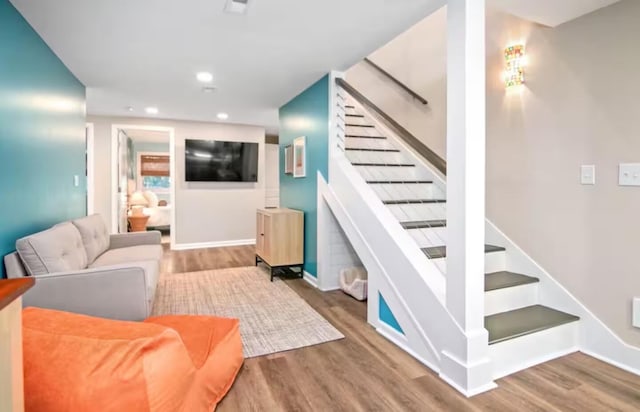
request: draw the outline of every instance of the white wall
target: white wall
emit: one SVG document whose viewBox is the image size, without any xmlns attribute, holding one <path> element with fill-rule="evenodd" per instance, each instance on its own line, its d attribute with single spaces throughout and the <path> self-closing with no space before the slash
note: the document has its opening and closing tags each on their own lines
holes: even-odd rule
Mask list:
<svg viewBox="0 0 640 412">
<path fill-rule="evenodd" d="M 640 130 L 638 97 L 640 93 L 640 56 L 637 52 L 637 41 L 640 37 L 640 1 L 626 0 L 555 28 L 546 28 L 502 13 L 488 12 L 487 22 L 487 217 L 520 246 L 610 328 L 627 343 L 640 347 L 640 330 L 631 326 L 631 299 L 640 295 L 640 265 L 637 260 L 640 243 L 640 221 L 637 211 L 640 200 L 640 188 L 618 187 L 616 166 L 621 162 L 640 162 Z M 361 63 L 347 72 L 347 80 L 441 155 L 445 155 L 446 123 L 446 62 L 442 56 L 446 41 L 446 13 L 443 9 L 420 23 L 372 55 L 372 59 L 429 100 L 428 110 L 405 96 Z M 503 51 L 508 44 L 524 40 L 529 61 L 526 86 L 521 93 L 507 93 L 501 79 L 504 62 Z M 594 187 L 579 185 L 580 164 L 596 164 L 596 183 Z"/>
<path fill-rule="evenodd" d="M 95 208 L 97 213 L 101 213 L 107 221 L 111 221 L 111 130 L 113 124 L 124 125 L 138 125 L 171 127 L 175 129 L 176 195 L 174 202 L 176 213 L 176 241 L 179 245 L 220 244 L 255 240 L 255 209 L 265 207 L 265 132 L 263 127 L 213 123 L 189 122 L 145 119 L 89 116 L 87 121 L 95 124 Z M 184 166 L 184 139 L 210 139 L 259 143 L 258 183 L 206 182 L 186 182 Z"/>
</svg>

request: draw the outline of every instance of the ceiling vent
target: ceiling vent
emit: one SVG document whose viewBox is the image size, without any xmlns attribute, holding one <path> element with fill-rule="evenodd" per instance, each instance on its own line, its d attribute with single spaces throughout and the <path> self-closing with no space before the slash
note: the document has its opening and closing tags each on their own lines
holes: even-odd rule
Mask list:
<svg viewBox="0 0 640 412">
<path fill-rule="evenodd" d="M 247 10 L 250 0 L 227 0 L 224 10 L 225 12 L 235 14 L 246 14 Z"/>
</svg>

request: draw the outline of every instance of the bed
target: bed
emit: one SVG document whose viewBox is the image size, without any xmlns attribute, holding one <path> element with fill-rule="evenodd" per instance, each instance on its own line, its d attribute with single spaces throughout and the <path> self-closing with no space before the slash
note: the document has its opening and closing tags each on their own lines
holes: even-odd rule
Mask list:
<svg viewBox="0 0 640 412">
<path fill-rule="evenodd" d="M 147 207 L 143 209 L 143 213 L 149 217 L 149 219 L 146 226 L 155 228 L 160 227 L 170 226 L 171 211 L 172 207 L 170 204 L 165 206 Z"/>
<path fill-rule="evenodd" d="M 159 201 L 159 200 L 156 194 L 150 191 L 144 191 L 143 196 L 148 200 L 148 206 L 143 209 L 143 213 L 150 217 L 146 225 L 148 228 L 158 228 L 169 227 L 170 223 L 172 206 L 165 201 Z"/>
</svg>

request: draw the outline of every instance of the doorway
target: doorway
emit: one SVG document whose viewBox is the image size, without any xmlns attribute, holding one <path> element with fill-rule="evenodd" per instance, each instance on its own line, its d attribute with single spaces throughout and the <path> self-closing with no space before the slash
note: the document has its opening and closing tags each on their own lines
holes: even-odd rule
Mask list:
<svg viewBox="0 0 640 412">
<path fill-rule="evenodd" d="M 174 147 L 174 129 L 165 127 L 125 125 L 112 125 L 112 181 L 112 230 L 117 233 L 124 233 L 130 231 L 159 230 L 162 234 L 162 242 L 173 246 L 175 242 L 175 174 Z"/>
</svg>

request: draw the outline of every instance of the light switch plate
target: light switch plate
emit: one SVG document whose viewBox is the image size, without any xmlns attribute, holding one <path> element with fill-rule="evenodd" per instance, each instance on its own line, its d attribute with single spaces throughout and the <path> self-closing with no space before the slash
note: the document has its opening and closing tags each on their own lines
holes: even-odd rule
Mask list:
<svg viewBox="0 0 640 412">
<path fill-rule="evenodd" d="M 80 186 L 79 185 L 79 177 L 78 175 L 74 175 L 74 180 L 73 180 L 75 188 L 76 187 Z"/>
<path fill-rule="evenodd" d="M 586 185 L 594 185 L 595 183 L 595 165 L 582 165 L 581 168 L 581 184 Z"/>
<path fill-rule="evenodd" d="M 632 325 L 637 328 L 640 328 L 640 298 L 634 298 L 633 301 L 632 310 L 633 314 L 632 321 Z"/>
<path fill-rule="evenodd" d="M 619 166 L 619 186 L 640 186 L 640 163 L 621 163 Z"/>
</svg>

